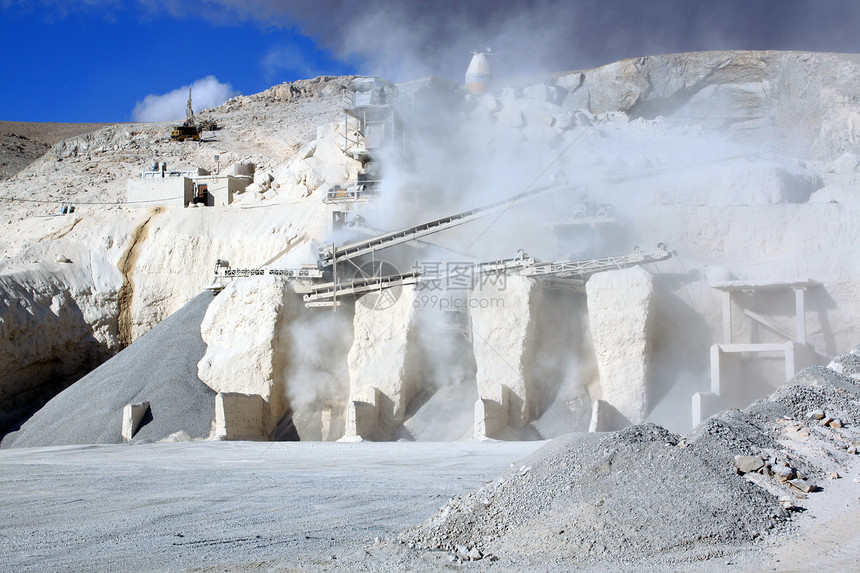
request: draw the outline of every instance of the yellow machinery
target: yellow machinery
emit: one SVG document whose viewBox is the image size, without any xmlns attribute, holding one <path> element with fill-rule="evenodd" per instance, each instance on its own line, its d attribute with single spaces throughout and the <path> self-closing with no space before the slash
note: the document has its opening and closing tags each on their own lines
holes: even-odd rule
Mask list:
<svg viewBox="0 0 860 573">
<path fill-rule="evenodd" d="M 196 141 L 200 141 L 200 133 L 198 129 L 195 125 L 184 125 L 180 126 L 175 126 L 171 132 L 171 139 L 182 142 L 188 139 L 192 139 Z"/>
<path fill-rule="evenodd" d="M 174 126 L 171 132 L 171 140 L 182 142 L 189 138 L 199 142 L 200 138 L 200 131 L 195 123 L 194 113 L 192 107 L 192 95 L 191 88 L 189 88 L 189 97 L 187 102 L 186 113 L 187 118 L 183 126 Z"/>
</svg>

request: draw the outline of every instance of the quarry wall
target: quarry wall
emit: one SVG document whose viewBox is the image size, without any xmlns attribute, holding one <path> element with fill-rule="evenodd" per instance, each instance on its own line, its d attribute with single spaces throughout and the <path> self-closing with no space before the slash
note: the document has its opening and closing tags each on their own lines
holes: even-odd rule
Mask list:
<svg viewBox="0 0 860 573">
<path fill-rule="evenodd" d="M 445 102 L 458 101 L 446 115 L 433 108 L 434 129 L 416 119 L 409 124 L 413 159 L 384 156 L 392 185 L 377 206 L 352 206 L 365 228 L 387 231 L 521 192 L 538 173 L 576 183 L 577 194 L 503 214 L 478 230 L 457 229 L 442 247 L 467 247 L 480 260 L 496 260 L 524 248 L 544 259 L 591 258 L 666 242 L 677 255 L 663 264 L 591 277 L 584 294 L 571 294 L 568 302 L 524 277 L 509 276 L 502 309 L 470 309 L 471 351 L 480 406 L 497 414 L 494 431 L 510 430 L 522 438 L 561 402 L 603 400 L 634 422 L 689 407 L 689 395 L 709 388 L 708 348 L 721 335 L 722 301 L 708 283 L 716 276 L 754 281 L 810 278 L 821 284 L 808 292 L 807 333 L 810 344 L 832 356 L 857 342 L 860 301 L 857 297 L 860 163 L 851 80 L 858 74 L 856 57 L 827 54 L 718 52 L 629 59 L 593 70 L 556 74 L 477 97 L 445 92 Z M 354 182 L 363 165 L 340 151 L 345 133 L 334 87 L 315 104 L 284 88 L 229 102 L 218 112 L 238 123 L 220 136 L 234 159 L 253 157 L 258 167 L 254 182 L 227 207 L 164 210 L 80 207 L 74 216 L 36 218 L 30 206 L 5 221 L 0 266 L 0 370 L 6 395 L 27 404 L 50 379 L 68 381 L 147 332 L 209 284 L 216 259 L 227 259 L 233 267 L 314 263 L 318 244 L 349 239 L 330 235 L 332 207 L 322 202 L 331 187 Z M 422 294 L 407 290 L 391 309 L 346 308 L 333 319 L 311 318 L 294 293 L 283 299 L 277 287 L 242 278 L 227 288 L 222 318 L 209 322 L 212 351 L 204 373 L 220 391 L 264 394 L 272 412 L 264 434 L 291 408 L 300 434 L 336 439 L 359 423 L 347 406 L 356 401 L 386 415 L 368 432 L 389 439 L 440 384 L 427 367 L 433 345 L 421 340 L 423 313 L 413 306 Z M 212 169 L 210 152 L 189 147 L 168 149 L 150 131 L 114 127 L 57 146 L 54 155 L 2 185 L 9 193 L 64 181 L 72 193 L 92 179 L 104 193 L 121 196 L 138 166 L 130 157 L 148 143 L 181 161 Z M 780 336 L 749 319 L 744 310 L 768 317 L 779 329 L 790 330 L 796 319 L 792 302 L 752 295 L 734 320 L 738 341 L 779 341 Z M 268 364 L 253 392 L 235 368 L 244 360 L 249 368 Z M 301 106 L 309 110 L 298 131 L 286 138 L 283 125 Z M 249 345 L 234 365 L 217 359 L 236 347 L 230 337 Z M 279 308 L 257 332 L 251 317 Z M 595 223 L 596 207 L 611 205 L 609 220 Z M 330 355 L 300 341 L 307 338 L 334 348 Z M 425 247 L 417 255 L 445 263 L 439 252 Z M 271 342 L 289 339 L 280 357 Z"/>
</svg>

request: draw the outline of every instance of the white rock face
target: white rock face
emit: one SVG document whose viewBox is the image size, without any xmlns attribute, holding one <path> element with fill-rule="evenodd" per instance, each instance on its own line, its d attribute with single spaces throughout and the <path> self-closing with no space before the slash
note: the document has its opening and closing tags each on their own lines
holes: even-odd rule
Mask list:
<svg viewBox="0 0 860 573">
<path fill-rule="evenodd" d="M 293 159 L 277 168 L 271 185 L 276 188 L 283 199 L 292 200 L 310 196 L 315 192 L 321 194 L 327 192 L 330 187 L 355 182 L 362 167 L 361 163 L 345 154 L 342 149 L 344 140 L 345 125 L 341 123 L 329 123 L 318 127 L 316 139 L 301 149 Z"/>
<path fill-rule="evenodd" d="M 286 398 L 286 364 L 291 342 L 290 325 L 302 300 L 292 291 L 287 281 L 275 276 L 261 276 L 235 280 L 220 293 L 210 305 L 201 325 L 201 335 L 208 348 L 198 365 L 198 378 L 217 392 L 261 395 L 264 402 L 263 435 L 269 435 L 289 407 Z"/>
<path fill-rule="evenodd" d="M 507 404 L 507 422 L 513 429 L 520 429 L 529 421 L 532 389 L 532 382 L 528 380 L 533 357 L 537 326 L 535 321 L 540 290 L 535 281 L 527 277 L 509 276 L 502 282 L 484 285 L 473 293 L 476 300 L 487 301 L 487 304 L 478 304 L 471 310 L 474 354 L 477 367 L 477 380 L 479 399 L 490 400 L 498 404 Z M 482 421 L 476 420 L 476 429 Z M 487 412 L 493 408 L 484 408 Z M 491 423 L 489 427 L 498 426 Z"/>
<path fill-rule="evenodd" d="M 608 403 L 634 424 L 643 422 L 648 412 L 648 328 L 654 288 L 651 276 L 641 268 L 635 267 L 630 269 L 599 273 L 590 278 L 586 285 L 590 327 L 599 374 L 603 400 Z"/>
<path fill-rule="evenodd" d="M 596 114 L 618 111 L 633 117 L 681 116 L 699 118 L 697 124 L 710 128 L 726 129 L 736 139 L 752 142 L 767 142 L 769 147 L 793 153 L 799 157 L 833 156 L 846 151 L 856 152 L 860 115 L 850 93 L 860 73 L 855 56 L 836 54 L 802 54 L 791 52 L 737 52 L 715 51 L 634 58 L 557 78 L 557 83 L 568 91 L 562 105 L 568 109 L 585 109 Z"/>
<path fill-rule="evenodd" d="M 406 409 L 411 399 L 420 387 L 420 356 L 416 326 L 416 287 L 401 287 L 397 301 L 382 299 L 376 305 L 371 298 L 377 295 L 367 295 L 356 303 L 353 332 L 354 341 L 349 353 L 350 401 L 376 404 L 377 422 L 373 436 L 361 436 L 376 439 L 388 439 L 404 420 Z M 353 437 L 354 430 L 347 425 L 346 437 Z"/>
<path fill-rule="evenodd" d="M 111 255 L 103 250 L 90 252 L 78 245 L 66 244 L 65 248 L 71 263 L 56 263 L 50 255 L 52 249 L 45 245 L 38 256 L 44 261 L 17 272 L 0 274 L 0 404 L 0 427 L 8 415 L 13 417 L 31 401 L 38 398 L 40 384 L 50 384 L 55 392 L 96 366 L 121 348 L 115 318 L 117 314 L 117 294 L 122 283 L 119 270 L 104 257 Z"/>
<path fill-rule="evenodd" d="M 173 209 L 153 216 L 146 226 L 146 233 L 131 270 L 132 294 L 130 301 L 131 339 L 136 339 L 180 307 L 212 281 L 214 265 L 217 259 L 227 260 L 235 268 L 257 268 L 308 239 L 307 232 L 324 234 L 326 206 L 320 204 L 288 207 L 275 205 L 262 209 L 235 210 L 229 207 L 201 209 Z"/>
</svg>

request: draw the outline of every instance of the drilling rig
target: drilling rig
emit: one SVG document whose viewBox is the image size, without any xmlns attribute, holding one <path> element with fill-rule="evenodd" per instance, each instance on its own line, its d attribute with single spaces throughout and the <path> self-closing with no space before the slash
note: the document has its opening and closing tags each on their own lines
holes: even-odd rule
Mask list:
<svg viewBox="0 0 860 573">
<path fill-rule="evenodd" d="M 200 131 L 195 122 L 194 113 L 192 107 L 192 89 L 189 87 L 189 96 L 186 107 L 186 119 L 183 125 L 178 126 L 174 126 L 171 132 L 171 140 L 183 142 L 187 139 L 192 139 L 195 141 L 200 141 Z"/>
</svg>

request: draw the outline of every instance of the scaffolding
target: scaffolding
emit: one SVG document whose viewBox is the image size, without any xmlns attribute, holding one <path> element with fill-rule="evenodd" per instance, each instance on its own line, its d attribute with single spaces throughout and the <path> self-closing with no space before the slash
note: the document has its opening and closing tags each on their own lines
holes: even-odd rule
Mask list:
<svg viewBox="0 0 860 573">
<path fill-rule="evenodd" d="M 395 111 L 397 100 L 397 88 L 393 83 L 378 77 L 358 77 L 353 82 L 353 87 L 343 90 L 343 101 L 345 116 L 344 153 L 360 161 L 365 162 L 372 159 L 373 152 L 381 148 L 395 144 L 399 135 L 399 124 Z"/>
<path fill-rule="evenodd" d="M 696 393 L 693 397 L 693 426 L 697 425 L 703 420 L 720 410 L 727 393 L 722 374 L 722 362 L 724 355 L 750 355 L 755 356 L 783 354 L 785 380 L 792 378 L 799 369 L 814 362 L 813 355 L 825 361 L 830 359 L 828 353 L 808 341 L 806 318 L 806 290 L 822 286 L 819 282 L 804 277 L 792 280 L 755 282 L 745 281 L 730 281 L 712 284 L 712 288 L 721 292 L 722 304 L 722 342 L 712 345 L 710 351 L 710 391 Z M 795 307 L 795 324 L 794 333 L 784 328 L 771 319 L 748 309 L 742 309 L 743 315 L 750 320 L 755 327 L 762 327 L 784 340 L 781 342 L 752 342 L 744 343 L 736 341 L 734 336 L 733 309 L 738 305 L 737 294 L 755 294 L 789 290 L 794 291 Z"/>
</svg>

